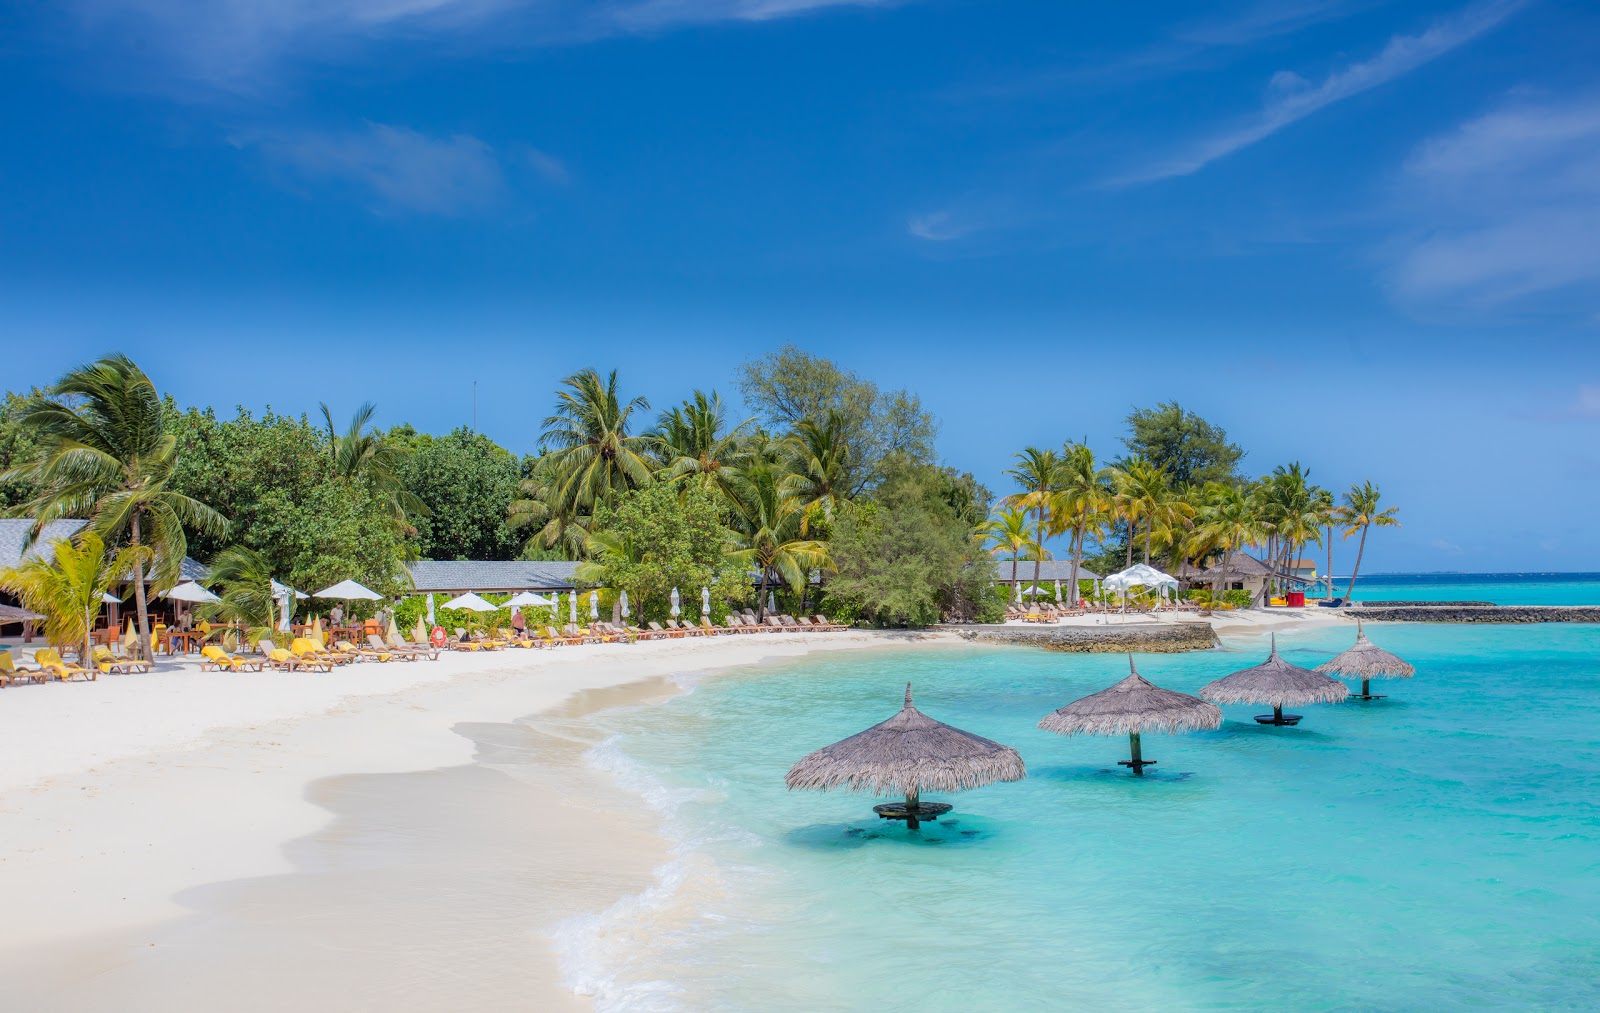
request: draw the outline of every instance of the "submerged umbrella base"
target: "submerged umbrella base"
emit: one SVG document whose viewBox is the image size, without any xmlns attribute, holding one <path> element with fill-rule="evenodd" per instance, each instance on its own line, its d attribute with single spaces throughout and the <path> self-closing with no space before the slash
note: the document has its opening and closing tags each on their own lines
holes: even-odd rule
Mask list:
<svg viewBox="0 0 1600 1013">
<path fill-rule="evenodd" d="M 1289 726 L 1297 725 L 1302 719 L 1302 715 L 1294 714 L 1280 714 L 1255 715 L 1255 719 L 1258 724 L 1268 725 Z"/>
<path fill-rule="evenodd" d="M 1117 761 L 1118 765 L 1132 768 L 1132 771 L 1137 774 L 1142 774 L 1144 767 L 1154 765 L 1158 762 L 1154 760 L 1136 759 L 1124 761 Z"/>
<path fill-rule="evenodd" d="M 1386 695 L 1376 694 L 1352 694 L 1348 699 L 1355 700 L 1376 700 L 1387 699 Z"/>
<path fill-rule="evenodd" d="M 935 820 L 953 810 L 953 805 L 944 803 L 914 803 L 898 802 L 877 805 L 873 808 L 880 818 L 892 820 L 904 820 L 908 828 L 914 830 L 919 829 L 922 820 Z"/>
</svg>

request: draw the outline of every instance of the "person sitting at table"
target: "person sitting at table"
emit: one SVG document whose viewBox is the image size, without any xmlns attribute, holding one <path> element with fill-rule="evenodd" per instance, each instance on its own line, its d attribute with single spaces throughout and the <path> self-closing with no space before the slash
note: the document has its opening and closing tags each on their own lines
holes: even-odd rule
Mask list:
<svg viewBox="0 0 1600 1013">
<path fill-rule="evenodd" d="M 527 635 L 526 628 L 526 621 L 519 608 L 513 611 L 511 617 L 511 624 L 516 636 L 518 640 L 525 640 Z"/>
<path fill-rule="evenodd" d="M 341 606 L 337 604 L 332 607 L 329 614 L 330 624 L 333 626 L 341 626 L 343 622 L 344 614 Z"/>
</svg>

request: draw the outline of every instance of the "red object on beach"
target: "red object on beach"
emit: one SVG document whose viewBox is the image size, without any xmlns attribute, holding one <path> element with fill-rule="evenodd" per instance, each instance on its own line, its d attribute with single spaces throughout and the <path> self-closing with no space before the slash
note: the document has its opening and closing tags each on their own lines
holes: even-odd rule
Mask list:
<svg viewBox="0 0 1600 1013">
<path fill-rule="evenodd" d="M 430 639 L 434 647 L 443 647 L 446 641 L 446 633 L 442 627 L 437 625 L 431 630 Z"/>
<path fill-rule="evenodd" d="M 1286 593 L 1286 602 L 1289 607 L 1305 607 L 1305 596 L 1304 592 L 1298 591 L 1291 591 Z"/>
</svg>

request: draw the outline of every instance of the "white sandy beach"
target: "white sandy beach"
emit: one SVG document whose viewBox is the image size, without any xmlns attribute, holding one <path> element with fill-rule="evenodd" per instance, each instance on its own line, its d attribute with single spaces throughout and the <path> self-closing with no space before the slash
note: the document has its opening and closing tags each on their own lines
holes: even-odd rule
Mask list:
<svg viewBox="0 0 1600 1013">
<path fill-rule="evenodd" d="M 664 699 L 678 691 L 670 676 L 812 652 L 914 643 L 960 644 L 952 634 L 837 633 L 714 638 L 442 656 L 438 662 L 351 665 L 331 673 L 201 673 L 193 661 L 164 664 L 159 672 L 79 684 L 17 687 L 0 692 L 0 840 L 0 888 L 9 913 L 0 929 L 0 968 L 12 1008 L 60 1010 L 582 1008 L 587 1004 L 563 979 L 551 943 L 558 923 L 649 889 L 667 854 L 644 806 L 581 757 L 595 742 L 581 718 L 601 708 Z M 1217 616 L 1219 631 L 1236 634 L 1339 618 L 1309 610 Z"/>
</svg>

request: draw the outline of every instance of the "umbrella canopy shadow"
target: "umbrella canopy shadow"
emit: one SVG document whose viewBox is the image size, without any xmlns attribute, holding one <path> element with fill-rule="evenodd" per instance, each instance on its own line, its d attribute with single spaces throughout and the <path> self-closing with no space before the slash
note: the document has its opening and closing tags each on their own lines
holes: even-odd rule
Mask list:
<svg viewBox="0 0 1600 1013">
<path fill-rule="evenodd" d="M 907 834 L 885 821 L 841 823 L 819 823 L 793 828 L 782 836 L 785 844 L 810 850 L 823 851 L 855 850 L 874 846 L 895 847 L 968 846 L 996 838 L 995 832 L 980 821 L 955 817 L 937 820 L 923 821 L 918 834 Z"/>
</svg>

